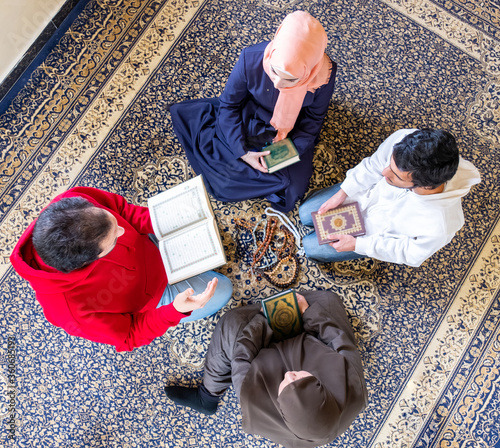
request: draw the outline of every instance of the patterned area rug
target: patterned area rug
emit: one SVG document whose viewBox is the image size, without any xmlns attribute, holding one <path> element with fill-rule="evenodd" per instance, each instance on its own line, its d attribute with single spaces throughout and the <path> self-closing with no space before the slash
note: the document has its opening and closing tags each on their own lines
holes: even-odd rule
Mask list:
<svg viewBox="0 0 500 448">
<path fill-rule="evenodd" d="M 163 394 L 164 384 L 197 384 L 201 379 L 204 356 L 215 325 L 223 312 L 277 291 L 264 278 L 255 278 L 239 253 L 233 218 L 262 219 L 267 202 L 263 200 L 229 203 L 213 202 L 229 263 L 219 270 L 234 281 L 234 298 L 222 312 L 202 322 L 180 325 L 146 346 L 129 353 L 116 353 L 113 348 L 72 337 L 47 323 L 31 289 L 11 268 L 7 259 L 21 233 L 49 200 L 72 185 L 93 186 L 121 194 L 134 203 L 144 205 L 149 197 L 194 176 L 172 129 L 167 104 L 185 99 L 218 96 L 242 48 L 269 38 L 287 12 L 303 8 L 319 19 L 329 34 L 328 52 L 339 65 L 337 86 L 316 153 L 311 190 L 342 180 L 346 170 L 374 151 L 383 139 L 399 128 L 428 126 L 449 129 L 456 135 L 462 155 L 479 167 L 483 181 L 463 200 L 466 224 L 452 242 L 417 269 L 367 259 L 320 266 L 301 257 L 297 289 L 331 289 L 341 294 L 354 326 L 365 368 L 370 400 L 368 408 L 331 447 L 500 447 L 500 300 L 500 226 L 499 222 L 500 128 L 500 8 L 497 1 L 461 0 L 249 0 L 236 2 L 225 0 L 92 0 L 0 119 L 0 286 L 2 305 L 0 312 L 0 446 L 25 447 L 274 447 L 267 439 L 242 433 L 240 409 L 232 389 L 227 392 L 216 415 L 208 417 L 174 406 Z M 298 224 L 297 208 L 289 216 Z"/>
</svg>

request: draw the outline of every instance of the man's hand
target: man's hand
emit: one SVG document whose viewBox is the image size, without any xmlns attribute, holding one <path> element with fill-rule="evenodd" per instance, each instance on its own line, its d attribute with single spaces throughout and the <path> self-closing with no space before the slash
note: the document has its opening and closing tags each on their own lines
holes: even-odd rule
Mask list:
<svg viewBox="0 0 500 448">
<path fill-rule="evenodd" d="M 297 293 L 296 295 L 299 308 L 300 311 L 302 315 L 303 315 L 305 311 L 309 306 L 308 302 L 306 301 L 305 297 L 300 294 Z"/>
<path fill-rule="evenodd" d="M 322 204 L 318 210 L 318 213 L 321 214 L 326 213 L 326 212 L 339 206 L 344 202 L 347 197 L 347 195 L 341 188 L 339 191 Z"/>
<path fill-rule="evenodd" d="M 263 156 L 269 155 L 271 151 L 265 151 L 259 152 L 253 151 L 249 151 L 245 155 L 241 157 L 242 160 L 255 169 L 264 173 L 268 173 L 268 169 L 264 161 Z"/>
<path fill-rule="evenodd" d="M 173 301 L 173 305 L 176 310 L 181 313 L 185 314 L 187 313 L 203 307 L 213 297 L 218 282 L 218 278 L 213 278 L 208 284 L 204 292 L 200 294 L 193 296 L 194 290 L 190 288 L 178 294 Z"/>
<path fill-rule="evenodd" d="M 355 245 L 356 241 L 354 237 L 350 235 L 338 234 L 331 234 L 328 238 L 334 238 L 339 240 L 328 244 L 332 247 L 338 252 L 342 252 L 353 251 L 355 250 Z"/>
</svg>

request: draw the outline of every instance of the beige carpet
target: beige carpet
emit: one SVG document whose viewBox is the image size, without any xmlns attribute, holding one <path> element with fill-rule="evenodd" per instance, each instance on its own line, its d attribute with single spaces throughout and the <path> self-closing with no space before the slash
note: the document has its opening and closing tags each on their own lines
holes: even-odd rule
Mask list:
<svg viewBox="0 0 500 448">
<path fill-rule="evenodd" d="M 462 155 L 479 167 L 483 180 L 464 200 L 466 224 L 452 242 L 417 269 L 367 259 L 319 266 L 301 257 L 297 289 L 332 289 L 342 294 L 359 342 L 369 391 L 369 407 L 331 447 L 500 447 L 499 330 L 500 238 L 499 211 L 500 87 L 500 9 L 498 2 L 391 0 L 288 1 L 284 0 L 214 1 L 95 0 L 91 1 L 0 119 L 0 289 L 2 297 L 0 347 L 0 446 L 33 447 L 271 447 L 276 445 L 263 438 L 242 433 L 238 402 L 230 389 L 216 415 L 208 418 L 171 404 L 163 394 L 163 384 L 200 382 L 204 357 L 212 331 L 222 312 L 277 291 L 266 279 L 256 279 L 241 256 L 233 217 L 262 218 L 267 202 L 260 200 L 224 204 L 213 200 L 229 263 L 219 270 L 230 277 L 235 287 L 234 299 L 221 313 L 203 322 L 177 326 L 148 346 L 118 355 L 113 348 L 74 338 L 47 323 L 30 287 L 12 269 L 7 259 L 21 233 L 50 199 L 73 185 L 89 185 L 122 194 L 133 203 L 145 205 L 148 197 L 194 175 L 171 127 L 167 104 L 185 99 L 218 96 L 242 48 L 270 37 L 288 11 L 307 9 L 324 24 L 329 36 L 328 52 L 339 65 L 337 85 L 317 150 L 311 190 L 342 180 L 346 170 L 374 151 L 387 135 L 400 128 L 432 126 L 450 130 L 456 135 Z M 297 209 L 288 215 L 298 225 Z"/>
</svg>

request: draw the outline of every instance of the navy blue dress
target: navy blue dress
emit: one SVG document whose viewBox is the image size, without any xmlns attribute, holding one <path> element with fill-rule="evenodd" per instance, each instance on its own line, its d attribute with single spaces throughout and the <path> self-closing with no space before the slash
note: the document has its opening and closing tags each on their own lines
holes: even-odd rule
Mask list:
<svg viewBox="0 0 500 448">
<path fill-rule="evenodd" d="M 258 150 L 273 138 L 276 133 L 270 122 L 279 93 L 263 68 L 263 54 L 268 42 L 264 42 L 243 50 L 229 78 L 222 94 L 219 98 L 191 100 L 173 105 L 170 110 L 174 129 L 196 174 L 202 174 L 208 191 L 218 200 L 231 202 L 261 197 L 267 198 L 275 209 L 285 212 L 290 211 L 301 196 L 306 192 L 311 175 L 314 150 L 334 88 L 336 69 L 336 64 L 332 63 L 331 76 L 328 83 L 319 88 L 313 93 L 307 92 L 294 128 L 288 135 L 293 141 L 300 155 L 300 162 L 270 174 L 257 171 L 239 158 L 249 150 Z"/>
</svg>

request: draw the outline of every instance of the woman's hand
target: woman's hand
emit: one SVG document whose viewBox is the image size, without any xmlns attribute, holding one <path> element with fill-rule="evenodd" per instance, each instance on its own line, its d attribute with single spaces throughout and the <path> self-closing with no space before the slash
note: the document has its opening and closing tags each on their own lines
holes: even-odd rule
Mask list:
<svg viewBox="0 0 500 448">
<path fill-rule="evenodd" d="M 178 294 L 173 301 L 173 305 L 176 310 L 181 313 L 185 314 L 187 313 L 203 307 L 213 297 L 218 281 L 218 279 L 214 277 L 208 284 L 204 292 L 200 294 L 193 296 L 194 290 L 190 288 Z"/>
<path fill-rule="evenodd" d="M 283 131 L 278 131 L 275 137 L 273 138 L 272 143 L 275 143 L 282 140 L 286 138 L 288 133 Z"/>
<path fill-rule="evenodd" d="M 264 151 L 260 152 L 252 151 L 248 151 L 245 155 L 241 157 L 242 160 L 255 169 L 264 173 L 268 173 L 268 170 L 263 158 L 263 156 L 269 155 L 271 151 Z"/>
<path fill-rule="evenodd" d="M 345 200 L 347 198 L 347 194 L 341 189 L 339 191 L 322 204 L 318 210 L 318 214 L 322 214 L 341 205 Z"/>
</svg>

